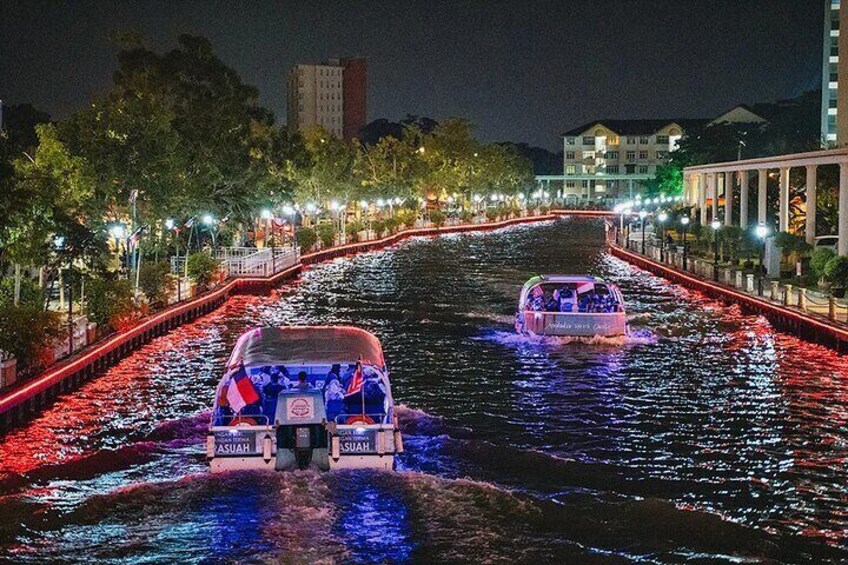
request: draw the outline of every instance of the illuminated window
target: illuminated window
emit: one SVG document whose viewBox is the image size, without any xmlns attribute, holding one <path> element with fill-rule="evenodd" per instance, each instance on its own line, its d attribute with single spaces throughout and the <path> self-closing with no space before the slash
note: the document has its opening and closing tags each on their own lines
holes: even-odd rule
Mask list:
<svg viewBox="0 0 848 565">
<path fill-rule="evenodd" d="M 565 168 L 565 174 L 575 174 L 576 172 L 576 165 L 566 165 Z"/>
</svg>

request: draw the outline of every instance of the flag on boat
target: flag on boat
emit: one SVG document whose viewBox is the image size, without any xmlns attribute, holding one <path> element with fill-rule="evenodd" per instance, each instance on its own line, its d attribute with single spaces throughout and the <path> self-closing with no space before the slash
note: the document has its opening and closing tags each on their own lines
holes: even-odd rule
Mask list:
<svg viewBox="0 0 848 565">
<path fill-rule="evenodd" d="M 581 294 L 592 291 L 594 288 L 594 282 L 583 282 L 578 284 L 576 290 L 578 294 Z"/>
<path fill-rule="evenodd" d="M 350 396 L 358 393 L 361 391 L 364 384 L 364 377 L 361 365 L 358 365 L 349 383 L 345 392 L 345 396 Z"/>
<path fill-rule="evenodd" d="M 243 363 L 231 374 L 226 397 L 231 408 L 235 413 L 239 413 L 245 406 L 258 402 L 260 397 L 256 389 L 248 375 Z"/>
</svg>

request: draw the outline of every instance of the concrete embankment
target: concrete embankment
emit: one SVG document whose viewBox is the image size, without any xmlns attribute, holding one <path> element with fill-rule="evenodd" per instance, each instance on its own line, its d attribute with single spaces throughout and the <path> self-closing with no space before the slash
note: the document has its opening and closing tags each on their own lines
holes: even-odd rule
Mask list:
<svg viewBox="0 0 848 565">
<path fill-rule="evenodd" d="M 804 312 L 794 307 L 777 304 L 765 298 L 742 292 L 737 289 L 717 282 L 713 282 L 669 266 L 623 248 L 612 243 L 610 249 L 612 254 L 638 267 L 688 288 L 698 291 L 710 297 L 727 303 L 739 305 L 744 311 L 764 315 L 774 327 L 803 339 L 831 347 L 840 352 L 848 351 L 848 327 L 815 314 Z"/>
<path fill-rule="evenodd" d="M 298 264 L 269 277 L 236 277 L 215 289 L 151 315 L 129 330 L 109 336 L 92 344 L 71 357 L 52 366 L 43 373 L 0 395 L 0 430 L 23 422 L 54 401 L 59 395 L 73 391 L 83 383 L 156 337 L 214 310 L 234 294 L 267 292 L 284 281 L 295 277 L 304 265 L 309 265 L 352 254 L 380 249 L 394 244 L 406 238 L 499 229 L 508 226 L 549 220 L 566 215 L 593 217 L 609 216 L 610 212 L 556 210 L 545 216 L 532 216 L 482 224 L 471 224 L 406 230 L 381 239 L 338 246 L 302 255 Z"/>
</svg>

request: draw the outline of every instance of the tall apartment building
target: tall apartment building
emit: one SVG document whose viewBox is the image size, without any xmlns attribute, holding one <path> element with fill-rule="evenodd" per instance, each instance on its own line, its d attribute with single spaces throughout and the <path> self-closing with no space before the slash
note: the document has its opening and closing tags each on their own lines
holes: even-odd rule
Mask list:
<svg viewBox="0 0 848 565">
<path fill-rule="evenodd" d="M 287 124 L 292 131 L 302 131 L 311 127 L 320 125 L 330 133 L 349 142 L 358 135 L 360 128 L 364 126 L 367 120 L 367 67 L 364 59 L 333 59 L 321 64 L 314 65 L 300 64 L 294 66 L 289 75 L 287 86 Z"/>
<path fill-rule="evenodd" d="M 848 30 L 848 10 L 842 11 L 840 0 L 825 0 L 824 5 L 825 9 L 823 43 L 821 124 L 822 143 L 826 146 L 840 146 L 848 144 L 848 88 L 839 88 L 842 77 L 848 76 L 848 33 L 840 35 L 840 28 Z"/>
</svg>

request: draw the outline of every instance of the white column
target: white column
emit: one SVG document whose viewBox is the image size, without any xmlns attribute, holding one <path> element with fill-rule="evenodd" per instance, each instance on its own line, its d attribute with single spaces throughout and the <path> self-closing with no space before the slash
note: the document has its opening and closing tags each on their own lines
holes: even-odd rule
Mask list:
<svg viewBox="0 0 848 565">
<path fill-rule="evenodd" d="M 691 186 L 691 177 L 687 174 L 683 174 L 683 192 L 684 200 L 686 203 L 691 205 L 692 201 Z"/>
<path fill-rule="evenodd" d="M 724 191 L 725 201 L 725 209 L 724 226 L 732 226 L 733 206 L 734 176 L 734 172 L 729 171 L 724 174 L 725 182 L 725 187 Z"/>
<path fill-rule="evenodd" d="M 739 172 L 740 178 L 740 227 L 746 230 L 748 219 L 749 181 L 747 169 Z"/>
<path fill-rule="evenodd" d="M 805 239 L 810 245 L 814 245 L 816 234 L 816 218 L 817 196 L 816 190 L 817 178 L 817 165 L 806 165 L 806 212 Z"/>
<path fill-rule="evenodd" d="M 701 173 L 696 176 L 698 188 L 698 203 L 700 219 L 700 224 L 705 226 L 707 217 L 706 202 L 706 182 L 704 173 Z"/>
<path fill-rule="evenodd" d="M 779 202 L 779 231 L 784 232 L 788 232 L 789 228 L 789 167 L 782 167 L 780 170 L 780 175 L 779 179 L 780 183 Z"/>
<path fill-rule="evenodd" d="M 758 225 L 766 225 L 767 215 L 767 181 L 768 169 L 758 169 Z"/>
<path fill-rule="evenodd" d="M 844 255 L 848 254 L 848 161 L 839 163 L 840 168 L 839 173 L 839 190 L 838 213 L 838 255 Z"/>
<path fill-rule="evenodd" d="M 712 199 L 712 207 L 711 221 L 718 219 L 718 186 L 717 177 L 718 173 L 709 173 L 708 177 L 710 189 L 710 195 Z"/>
</svg>

